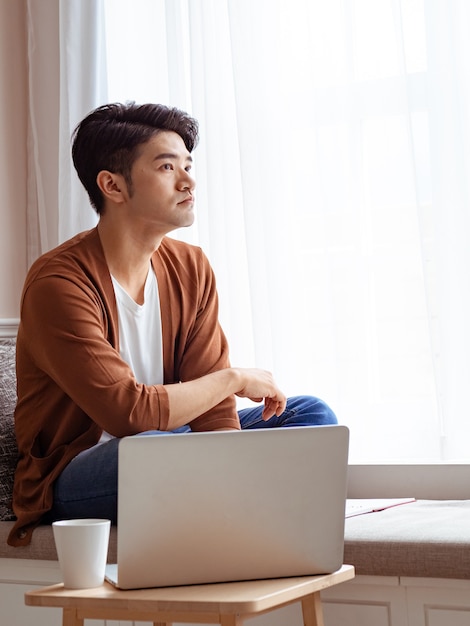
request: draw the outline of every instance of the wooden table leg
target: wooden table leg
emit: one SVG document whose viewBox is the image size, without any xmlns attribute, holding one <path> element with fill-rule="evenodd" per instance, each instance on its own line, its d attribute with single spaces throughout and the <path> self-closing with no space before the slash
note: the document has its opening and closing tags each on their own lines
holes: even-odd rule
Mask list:
<svg viewBox="0 0 470 626">
<path fill-rule="evenodd" d="M 221 615 L 220 618 L 220 626 L 242 626 L 243 624 L 243 618 L 237 615 Z"/>
<path fill-rule="evenodd" d="M 62 626 L 84 626 L 84 620 L 78 617 L 76 608 L 65 607 L 63 609 L 63 613 Z"/>
<path fill-rule="evenodd" d="M 304 626 L 324 626 L 323 613 L 320 592 L 317 592 L 306 596 L 302 600 L 302 609 Z"/>
</svg>

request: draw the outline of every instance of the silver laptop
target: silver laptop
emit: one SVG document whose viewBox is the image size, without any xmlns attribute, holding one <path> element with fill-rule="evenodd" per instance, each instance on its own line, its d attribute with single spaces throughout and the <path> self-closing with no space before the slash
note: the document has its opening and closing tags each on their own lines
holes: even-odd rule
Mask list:
<svg viewBox="0 0 470 626">
<path fill-rule="evenodd" d="M 343 554 L 349 432 L 345 426 L 319 426 L 126 437 L 119 444 L 117 565 L 108 565 L 107 579 L 120 588 L 127 589 L 310 575 L 333 572 L 342 565 Z"/>
</svg>

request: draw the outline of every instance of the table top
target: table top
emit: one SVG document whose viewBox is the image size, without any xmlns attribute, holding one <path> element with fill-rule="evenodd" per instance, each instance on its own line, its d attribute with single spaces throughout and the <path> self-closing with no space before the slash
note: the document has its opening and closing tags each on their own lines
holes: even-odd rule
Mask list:
<svg viewBox="0 0 470 626">
<path fill-rule="evenodd" d="M 255 613 L 288 603 L 332 586 L 354 578 L 354 566 L 344 565 L 335 573 L 322 575 L 210 584 L 178 587 L 166 587 L 132 590 L 120 590 L 106 582 L 102 586 L 89 589 L 65 589 L 62 583 L 30 591 L 25 594 L 25 604 L 31 606 L 64 607 L 129 610 L 134 611 L 178 611 L 230 613 Z"/>
</svg>

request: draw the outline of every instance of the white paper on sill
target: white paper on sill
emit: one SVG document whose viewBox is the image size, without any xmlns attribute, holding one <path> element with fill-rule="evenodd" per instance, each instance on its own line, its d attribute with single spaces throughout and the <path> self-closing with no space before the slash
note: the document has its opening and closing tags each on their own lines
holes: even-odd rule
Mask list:
<svg viewBox="0 0 470 626">
<path fill-rule="evenodd" d="M 345 517 L 347 518 L 359 515 L 382 511 L 389 508 L 415 502 L 415 498 L 407 497 L 409 498 L 393 498 L 371 499 L 347 499 L 346 504 Z"/>
</svg>

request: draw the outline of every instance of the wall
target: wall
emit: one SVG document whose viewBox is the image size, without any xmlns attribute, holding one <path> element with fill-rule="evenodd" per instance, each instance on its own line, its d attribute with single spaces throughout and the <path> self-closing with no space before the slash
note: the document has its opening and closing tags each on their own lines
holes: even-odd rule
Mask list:
<svg viewBox="0 0 470 626">
<path fill-rule="evenodd" d="M 26 58 L 25 5 L 22 0 L 0 0 L 0 186 L 1 194 L 0 217 L 0 319 L 18 317 L 20 295 L 27 268 L 26 252 L 27 160 L 27 63 Z"/>
</svg>

